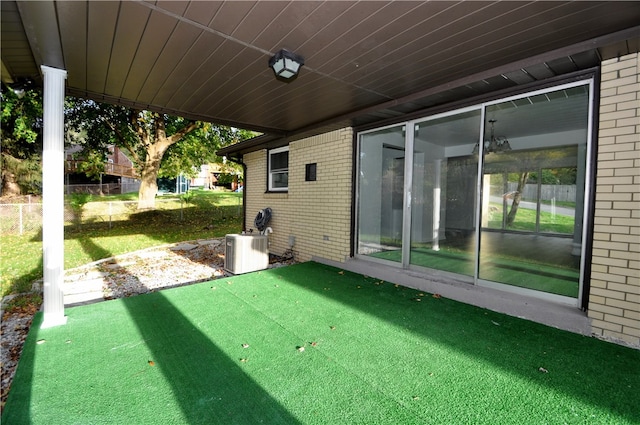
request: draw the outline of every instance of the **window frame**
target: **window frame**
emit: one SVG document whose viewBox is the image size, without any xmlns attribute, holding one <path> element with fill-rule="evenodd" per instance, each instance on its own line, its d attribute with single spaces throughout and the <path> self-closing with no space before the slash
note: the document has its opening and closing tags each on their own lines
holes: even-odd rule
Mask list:
<svg viewBox="0 0 640 425">
<path fill-rule="evenodd" d="M 268 150 L 267 155 L 267 192 L 287 192 L 288 190 L 289 159 L 287 154 L 287 165 L 286 169 L 282 169 L 272 170 L 272 155 L 290 151 L 289 145 L 282 147 Z M 287 187 L 274 187 L 274 175 L 279 174 L 283 174 L 286 173 L 287 177 Z"/>
</svg>

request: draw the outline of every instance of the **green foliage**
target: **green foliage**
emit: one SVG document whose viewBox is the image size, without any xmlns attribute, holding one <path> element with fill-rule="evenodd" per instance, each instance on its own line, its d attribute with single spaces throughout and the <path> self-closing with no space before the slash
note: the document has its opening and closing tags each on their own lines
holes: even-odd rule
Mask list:
<svg viewBox="0 0 640 425">
<path fill-rule="evenodd" d="M 203 123 L 202 127 L 189 134 L 182 142 L 171 146 L 167 151 L 162 161 L 159 177 L 176 177 L 182 173 L 189 177 L 194 177 L 198 174 L 200 165 L 210 163 L 222 163 L 223 159 L 216 155 L 216 151 L 222 147 L 253 137 L 257 133 L 226 126 L 219 126 L 208 123 Z M 229 168 L 230 172 L 234 171 L 234 166 L 225 164 L 225 168 Z"/>
<path fill-rule="evenodd" d="M 218 178 L 218 184 L 223 185 L 232 183 L 234 179 L 234 175 L 232 174 L 222 173 Z"/>
<path fill-rule="evenodd" d="M 542 184 L 559 185 L 571 185 L 576 184 L 577 174 L 577 168 L 571 167 L 572 168 L 543 169 L 541 174 Z M 532 172 L 529 178 L 529 183 L 538 183 L 538 173 Z"/>
<path fill-rule="evenodd" d="M 23 95 L 19 96 L 12 90 L 3 84 L 1 92 L 2 103 L 1 122 L 3 145 L 3 150 L 11 149 L 11 154 L 18 158 L 26 158 L 41 148 L 42 114 L 43 110 L 42 103 L 42 95 L 40 91 L 32 90 L 25 91 Z"/>
<path fill-rule="evenodd" d="M 104 158 L 109 145 L 115 145 L 121 148 L 141 171 L 150 151 L 149 147 L 160 142 L 165 135 L 169 144 L 161 159 L 158 177 L 176 177 L 181 173 L 191 177 L 195 176 L 200 165 L 221 160 L 214 153 L 219 148 L 254 136 L 254 132 L 209 123 L 192 121 L 185 118 L 145 111 L 129 109 L 122 106 L 98 103 L 90 100 L 68 98 L 66 115 L 69 129 L 73 129 L 74 133 L 67 131 L 75 143 L 82 145 L 85 149 L 83 156 L 90 152 L 97 157 Z"/>
<path fill-rule="evenodd" d="M 106 152 L 102 150 L 87 150 L 86 152 L 82 151 L 74 154 L 74 159 L 79 160 L 77 167 L 78 170 L 94 180 L 98 180 L 105 170 L 105 164 L 107 160 Z"/>
<path fill-rule="evenodd" d="M 74 131 L 67 134 L 83 135 L 74 139 L 83 145 L 85 154 L 92 151 L 101 156 L 111 144 L 120 147 L 134 164 L 141 178 L 138 209 L 155 209 L 155 197 L 157 193 L 157 177 L 176 177 L 181 173 L 191 177 L 197 174 L 199 166 L 218 159 L 215 154 L 217 149 L 253 134 L 243 130 L 148 111 L 128 109 L 122 106 L 103 104 L 88 100 L 75 99 L 67 101 L 67 115 L 69 126 Z"/>
<path fill-rule="evenodd" d="M 195 201 L 196 196 L 194 192 L 189 190 L 180 196 L 180 198 L 183 202 L 187 204 L 192 203 Z"/>
<path fill-rule="evenodd" d="M 82 210 L 85 204 L 86 204 L 92 200 L 92 195 L 87 193 L 75 193 L 70 196 L 69 203 L 72 208 L 77 211 Z"/>
<path fill-rule="evenodd" d="M 75 193 L 70 196 L 69 204 L 74 212 L 74 224 L 78 225 L 82 224 L 83 216 L 83 211 L 84 207 L 87 203 L 91 201 L 93 195 L 86 193 Z"/>
<path fill-rule="evenodd" d="M 7 184 L 11 182 L 15 183 L 20 189 L 20 194 L 40 194 L 42 190 L 42 167 L 40 155 L 34 154 L 31 157 L 23 159 L 17 158 L 8 153 L 2 152 L 0 159 L 0 166 L 2 170 L 3 190 L 3 195 Z"/>
<path fill-rule="evenodd" d="M 41 189 L 42 113 L 42 96 L 40 92 L 35 90 L 27 90 L 20 96 L 3 84 L 1 91 L 2 106 L 1 111 L 1 128 L 2 152 L 1 161 L 3 194 L 17 194 L 17 187 L 22 194 L 39 194 Z"/>
<path fill-rule="evenodd" d="M 106 158 L 109 146 L 114 144 L 120 146 L 133 143 L 137 138 L 129 124 L 131 118 L 129 109 L 120 106 L 101 104 L 90 100 L 75 98 L 67 98 L 65 105 L 65 121 L 67 128 L 67 136 L 70 142 L 83 147 L 82 157 L 92 156 Z"/>
</svg>

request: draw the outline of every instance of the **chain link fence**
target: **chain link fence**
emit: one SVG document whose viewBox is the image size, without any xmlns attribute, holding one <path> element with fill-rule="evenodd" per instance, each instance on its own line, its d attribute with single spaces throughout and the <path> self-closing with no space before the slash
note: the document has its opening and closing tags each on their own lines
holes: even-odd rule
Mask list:
<svg viewBox="0 0 640 425">
<path fill-rule="evenodd" d="M 161 214 L 172 221 L 197 220 L 207 221 L 224 218 L 237 217 L 242 214 L 242 197 L 221 198 L 219 202 L 199 201 L 189 202 L 179 199 L 156 199 L 156 205 L 155 214 Z M 105 202 L 88 202 L 80 208 L 74 208 L 69 204 L 64 205 L 64 217 L 65 225 L 81 226 L 90 224 L 111 228 L 129 220 L 138 213 L 137 208 L 138 201 L 109 201 Z M 26 233 L 42 231 L 42 203 L 13 203 L 11 204 L 0 204 L 0 234 L 9 235 L 7 234 L 21 235 Z"/>
<path fill-rule="evenodd" d="M 96 195 L 109 195 L 129 193 L 134 192 L 138 192 L 140 185 L 140 181 L 135 181 L 131 182 L 112 183 L 98 184 L 69 184 L 64 186 L 64 190 L 67 195 L 78 193 L 86 193 Z"/>
<path fill-rule="evenodd" d="M 0 204 L 0 234 L 17 234 L 21 235 L 25 233 L 39 231 L 42 227 L 42 204 L 38 203 L 32 203 L 24 204 Z"/>
</svg>

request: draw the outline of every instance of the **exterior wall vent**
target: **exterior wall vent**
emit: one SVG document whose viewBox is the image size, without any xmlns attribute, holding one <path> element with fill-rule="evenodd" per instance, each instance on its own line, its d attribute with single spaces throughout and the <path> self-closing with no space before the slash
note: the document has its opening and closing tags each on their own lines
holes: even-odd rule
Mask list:
<svg viewBox="0 0 640 425">
<path fill-rule="evenodd" d="M 269 263 L 268 244 L 268 235 L 250 235 L 230 234 L 225 237 L 225 254 L 224 269 L 233 274 L 241 274 L 266 269 Z"/>
</svg>

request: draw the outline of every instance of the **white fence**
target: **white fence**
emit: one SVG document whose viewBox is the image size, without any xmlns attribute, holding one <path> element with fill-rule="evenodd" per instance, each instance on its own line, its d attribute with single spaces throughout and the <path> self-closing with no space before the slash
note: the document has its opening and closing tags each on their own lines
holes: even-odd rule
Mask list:
<svg viewBox="0 0 640 425">
<path fill-rule="evenodd" d="M 541 185 L 540 200 L 545 201 L 553 200 L 557 201 L 576 202 L 576 185 Z M 538 184 L 526 184 L 523 193 L 523 199 L 528 200 L 532 200 L 534 201 L 538 199 Z M 517 190 L 517 183 L 508 183 L 508 193 Z"/>
</svg>

